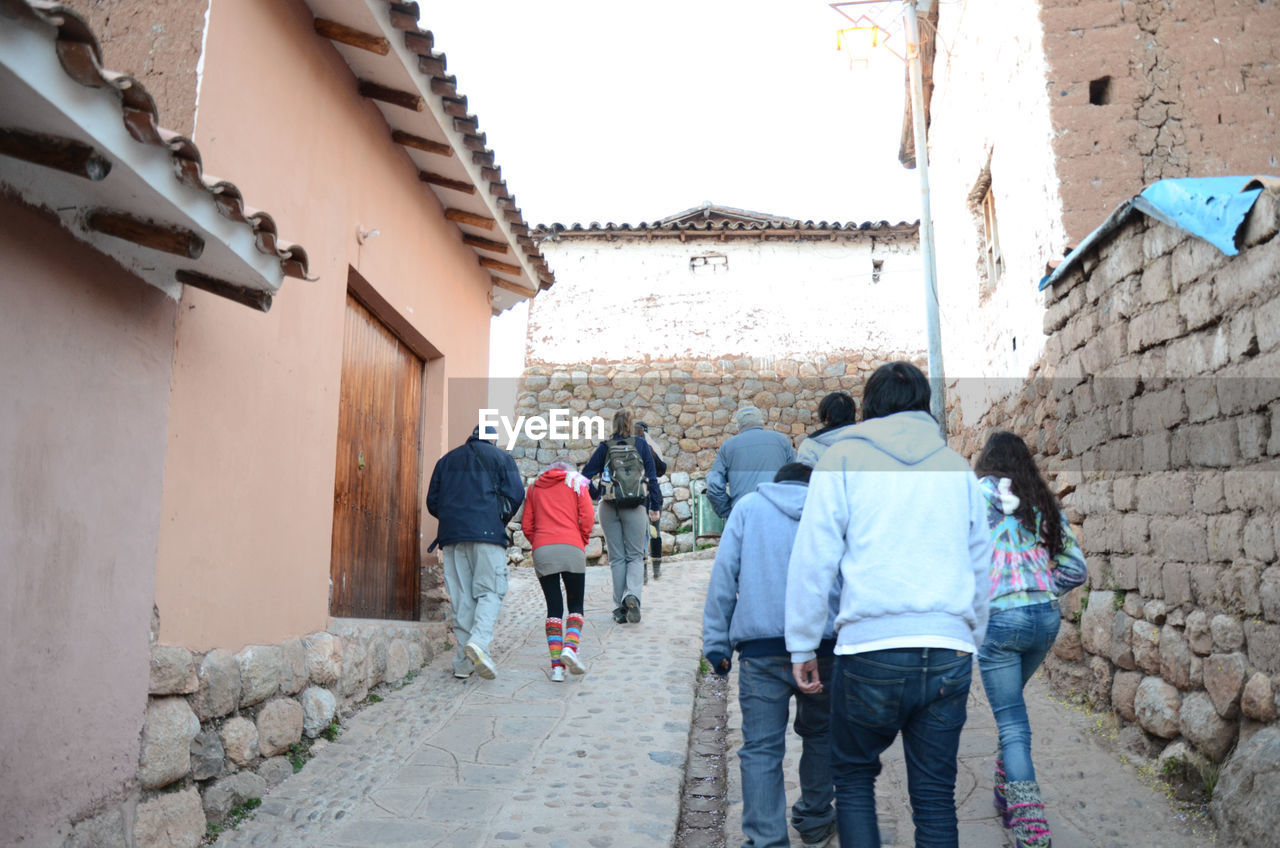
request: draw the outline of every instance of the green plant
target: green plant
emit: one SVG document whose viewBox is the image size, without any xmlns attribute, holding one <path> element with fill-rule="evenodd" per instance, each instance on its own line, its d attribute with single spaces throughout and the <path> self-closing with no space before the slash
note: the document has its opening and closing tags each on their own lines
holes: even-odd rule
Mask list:
<svg viewBox="0 0 1280 848">
<path fill-rule="evenodd" d="M 253 817 L 253 812 L 261 806 L 262 802 L 260 798 L 251 798 L 235 806 L 229 811 L 221 824 L 208 823 L 204 839 L 205 844 L 213 844 L 222 832 L 235 829 L 244 821 Z"/>
<path fill-rule="evenodd" d="M 1206 762 L 1199 767 L 1199 772 L 1202 783 L 1202 788 L 1207 799 L 1212 799 L 1221 775 L 1222 763 Z"/>
<path fill-rule="evenodd" d="M 700 680 L 712 671 L 710 663 L 705 657 L 700 657 L 698 671 L 697 675 Z"/>
<path fill-rule="evenodd" d="M 1118 610 L 1122 609 L 1126 598 L 1126 590 L 1120 589 L 1115 591 L 1112 603 L 1113 609 Z"/>
<path fill-rule="evenodd" d="M 321 730 L 319 735 L 330 742 L 335 741 L 342 732 L 342 728 L 336 717 L 328 726 Z"/>
<path fill-rule="evenodd" d="M 313 757 L 308 746 L 301 743 L 294 743 L 289 747 L 287 757 L 293 769 L 294 773 L 300 772 L 307 761 Z"/>
<path fill-rule="evenodd" d="M 375 693 L 370 692 L 365 699 L 367 704 L 373 704 L 381 702 L 384 700 L 381 696 Z"/>
</svg>

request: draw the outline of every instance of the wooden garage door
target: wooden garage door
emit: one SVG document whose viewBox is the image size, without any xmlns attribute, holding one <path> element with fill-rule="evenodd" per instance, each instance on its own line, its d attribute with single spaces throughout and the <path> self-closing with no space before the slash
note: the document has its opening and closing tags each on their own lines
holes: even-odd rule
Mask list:
<svg viewBox="0 0 1280 848">
<path fill-rule="evenodd" d="M 369 310 L 348 294 L 341 382 L 331 566 L 331 614 L 335 616 L 414 620 L 418 618 L 420 439 L 423 361 L 398 340 Z"/>
</svg>

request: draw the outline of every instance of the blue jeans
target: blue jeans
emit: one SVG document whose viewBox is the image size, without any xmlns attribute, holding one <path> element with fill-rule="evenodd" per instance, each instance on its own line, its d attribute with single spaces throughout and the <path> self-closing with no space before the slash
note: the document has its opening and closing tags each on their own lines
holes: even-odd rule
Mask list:
<svg viewBox="0 0 1280 848">
<path fill-rule="evenodd" d="M 958 829 L 954 795 L 960 734 L 966 719 L 966 704 L 972 676 L 972 655 L 951 649 L 914 648 L 876 651 L 836 657 L 832 686 L 832 746 L 840 845 L 861 848 L 878 848 L 881 844 L 875 808 L 874 785 L 881 768 L 880 755 L 902 732 L 916 848 L 958 847 Z"/>
<path fill-rule="evenodd" d="M 1031 755 L 1031 730 L 1022 690 L 1052 647 L 1060 627 L 1060 612 L 1057 600 L 993 612 L 990 617 L 984 642 L 979 651 L 979 666 L 985 691 L 997 725 L 1007 782 L 1036 780 Z"/>
<path fill-rule="evenodd" d="M 818 669 L 825 692 L 810 696 L 796 688 L 789 655 L 739 658 L 739 701 L 742 718 L 743 745 L 739 753 L 743 799 L 742 830 L 745 837 L 744 848 L 785 848 L 790 845 L 787 829 L 783 763 L 790 698 L 796 697 L 795 731 L 802 741 L 802 751 L 799 764 L 800 798 L 792 808 L 791 825 L 809 842 L 824 834 L 836 817 L 832 805 L 834 793 L 830 764 L 830 707 L 825 685 L 831 674 L 831 658 L 821 658 Z"/>
</svg>

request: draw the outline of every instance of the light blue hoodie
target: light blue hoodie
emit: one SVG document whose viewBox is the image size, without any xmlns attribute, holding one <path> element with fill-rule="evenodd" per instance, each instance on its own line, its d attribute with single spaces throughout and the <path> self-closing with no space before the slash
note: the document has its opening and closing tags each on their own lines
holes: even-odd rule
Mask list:
<svg viewBox="0 0 1280 848">
<path fill-rule="evenodd" d="M 986 498 L 965 459 L 944 444 L 934 420 L 926 412 L 912 411 L 872 419 L 844 429 L 844 438 L 828 448 L 815 468 L 791 557 L 786 597 L 786 642 L 794 663 L 810 659 L 823 634 L 826 617 L 826 595 L 839 573 L 844 581 L 837 623 L 837 654 L 854 653 L 889 639 L 895 647 L 969 646 L 971 652 L 982 643 L 987 621 L 991 539 L 986 520 Z"/>
<path fill-rule="evenodd" d="M 703 654 L 716 665 L 736 649 L 747 655 L 785 655 L 784 622 L 788 564 L 793 541 L 806 500 L 807 485 L 798 481 L 764 483 L 741 499 L 730 515 L 722 535 L 712 572 L 704 609 L 703 634 Z M 838 592 L 831 592 L 823 638 L 834 639 L 834 620 L 839 600 Z"/>
</svg>

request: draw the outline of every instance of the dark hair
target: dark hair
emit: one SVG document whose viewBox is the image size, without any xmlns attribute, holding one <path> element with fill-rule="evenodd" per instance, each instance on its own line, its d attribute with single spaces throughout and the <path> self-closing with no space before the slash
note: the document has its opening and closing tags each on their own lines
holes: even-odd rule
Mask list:
<svg viewBox="0 0 1280 848">
<path fill-rule="evenodd" d="M 911 363 L 904 361 L 896 361 L 880 366 L 867 381 L 863 394 L 863 421 L 906 411 L 918 411 L 929 412 L 931 395 L 929 382 L 921 370 Z"/>
<path fill-rule="evenodd" d="M 818 407 L 818 414 L 819 420 L 825 427 L 835 427 L 853 423 L 856 419 L 856 403 L 848 391 L 838 390 L 828 394 L 823 398 Z"/>
<path fill-rule="evenodd" d="M 811 466 L 797 462 L 791 462 L 785 464 L 779 468 L 774 477 L 772 482 L 785 482 L 796 481 L 808 484 L 813 470 Z"/>
<path fill-rule="evenodd" d="M 1043 478 L 1025 441 L 1016 434 L 1006 431 L 994 431 L 989 436 L 975 464 L 975 471 L 978 476 L 1008 477 L 1011 481 L 1011 492 L 1021 500 L 1014 514 L 1025 529 L 1037 535 L 1052 557 L 1062 552 L 1064 543 L 1059 504 Z"/>
</svg>

